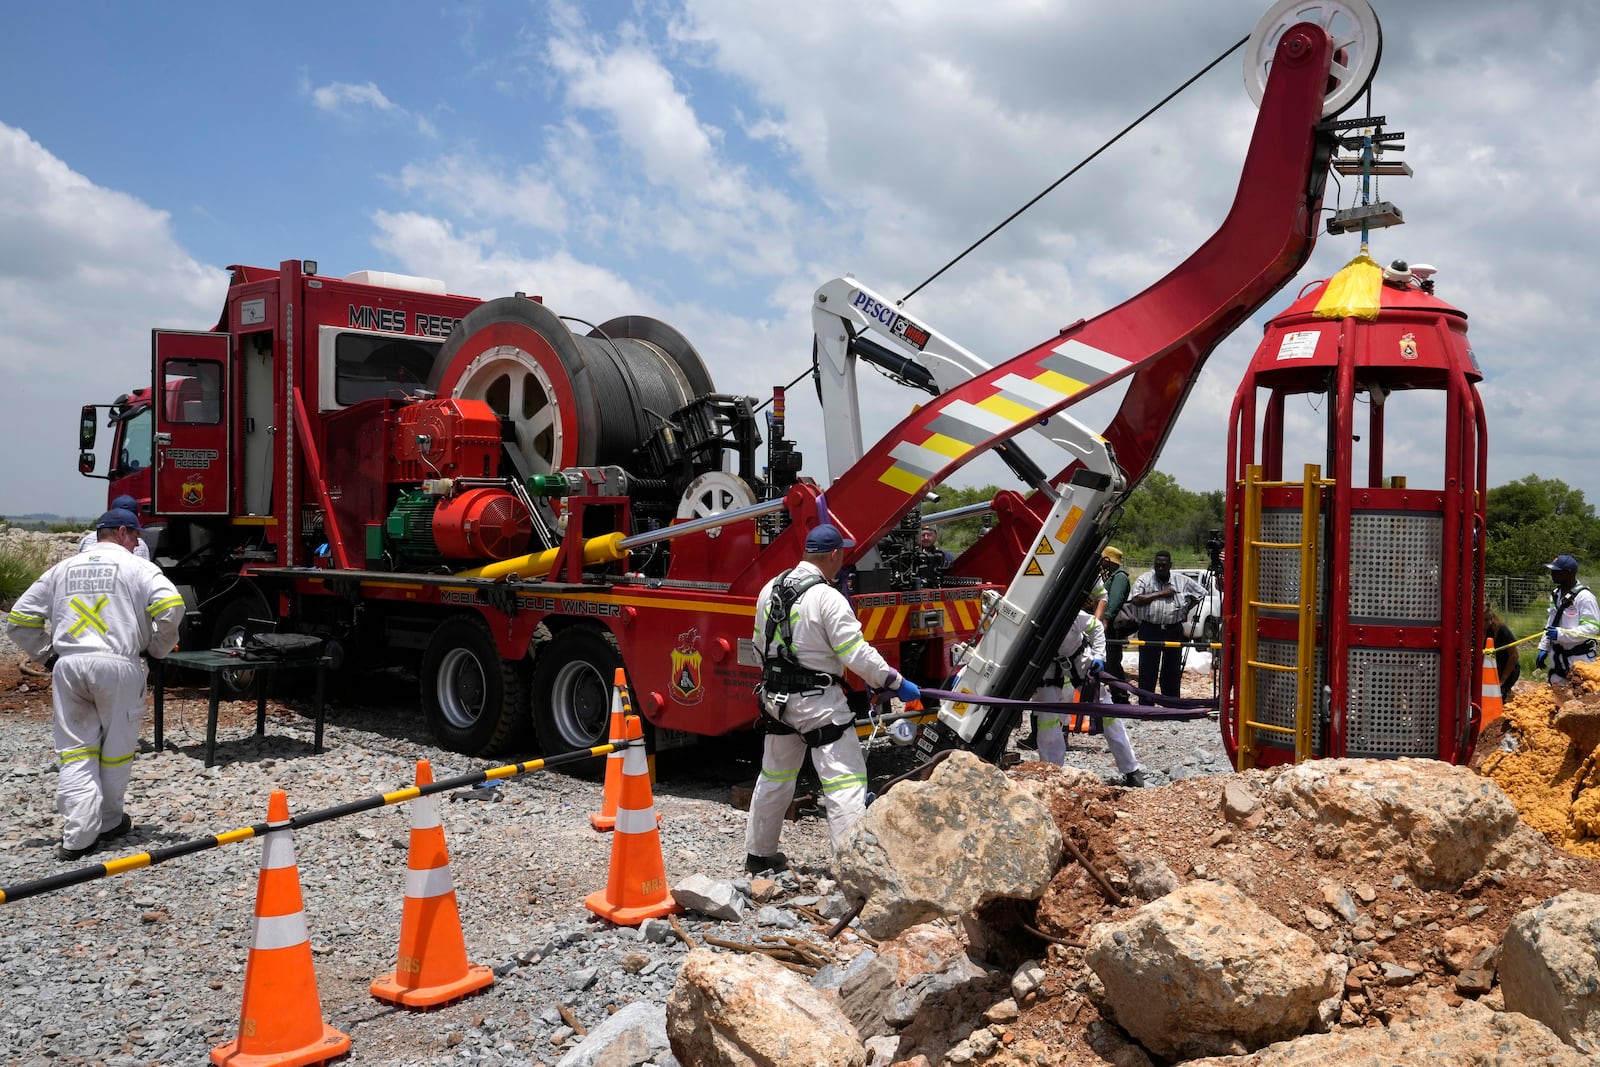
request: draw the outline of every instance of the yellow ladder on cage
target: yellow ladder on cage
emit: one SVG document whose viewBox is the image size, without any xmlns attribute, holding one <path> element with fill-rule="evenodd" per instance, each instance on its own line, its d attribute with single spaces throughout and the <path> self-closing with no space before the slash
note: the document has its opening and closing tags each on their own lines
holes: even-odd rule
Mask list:
<svg viewBox="0 0 1600 1067">
<path fill-rule="evenodd" d="M 1294 735 L 1296 764 L 1311 757 L 1314 741 L 1317 564 L 1321 490 L 1334 484 L 1321 478 L 1319 465 L 1306 464 L 1303 482 L 1264 481 L 1260 464 L 1247 467 L 1244 481 L 1240 572 L 1242 609 L 1239 630 L 1239 651 L 1237 770 L 1255 768 L 1258 758 L 1258 732 Z M 1303 490 L 1300 541 L 1272 542 L 1262 539 L 1263 489 L 1299 487 Z M 1293 673 L 1296 677 L 1295 724 L 1293 728 L 1256 720 L 1259 672 Z M 1263 611 L 1295 611 L 1298 620 L 1295 662 L 1285 665 L 1261 661 L 1258 654 L 1259 622 Z M 1296 604 L 1260 600 L 1260 566 L 1263 552 L 1296 552 L 1299 556 L 1299 599 Z"/>
</svg>

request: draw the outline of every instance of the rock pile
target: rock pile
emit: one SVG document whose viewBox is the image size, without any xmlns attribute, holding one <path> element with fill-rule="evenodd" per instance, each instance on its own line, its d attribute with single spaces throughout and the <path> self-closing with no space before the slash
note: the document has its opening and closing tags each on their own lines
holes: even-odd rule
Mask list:
<svg viewBox="0 0 1600 1067">
<path fill-rule="evenodd" d="M 1217 828 L 1200 840 L 1162 826 L 1120 828 L 1132 805 L 1158 794 L 1111 789 L 1084 775 L 1029 764 L 1009 780 L 955 756 L 895 806 L 893 791 L 873 809 L 838 862 L 844 892 L 882 894 L 873 922 L 880 933 L 937 908 L 938 869 L 957 866 L 943 919 L 912 926 L 815 977 L 803 994 L 770 961 L 735 957 L 684 965 L 667 1006 L 666 1029 L 679 1062 L 700 1064 L 839 1063 L 875 1065 L 1173 1063 L 1276 1065 L 1375 1061 L 1426 1051 L 1435 1065 L 1497 1062 L 1586 1063 L 1600 1043 L 1600 864 L 1562 855 L 1518 820 L 1504 792 L 1468 769 L 1432 762 L 1335 760 L 1177 784 L 1141 813 L 1155 820 L 1158 809 L 1209 817 Z M 1082 863 L 1069 859 L 1044 881 L 1021 875 L 1057 846 L 1031 815 L 1042 805 Z M 810 1045 L 774 1017 L 792 1009 Z M 1002 841 L 1019 853 L 1013 863 L 996 862 Z M 741 1010 L 763 992 L 767 1010 Z M 980 806 L 996 816 L 975 821 L 967 814 Z"/>
<path fill-rule="evenodd" d="M 1600 859 L 1600 663 L 1576 663 L 1570 686 L 1525 685 L 1506 707 L 1504 716 L 1484 730 L 1473 764 L 1495 781 L 1512 799 L 1522 819 L 1565 850 Z"/>
</svg>

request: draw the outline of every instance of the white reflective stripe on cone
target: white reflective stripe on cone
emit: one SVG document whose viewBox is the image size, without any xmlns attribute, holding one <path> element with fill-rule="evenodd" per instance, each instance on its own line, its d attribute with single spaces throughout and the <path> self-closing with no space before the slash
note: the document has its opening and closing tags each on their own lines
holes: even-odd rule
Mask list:
<svg viewBox="0 0 1600 1067">
<path fill-rule="evenodd" d="M 648 763 L 643 744 L 633 744 L 627 750 L 624 756 L 623 772 L 627 775 L 648 775 Z"/>
<path fill-rule="evenodd" d="M 642 833 L 655 829 L 658 824 L 653 806 L 643 810 L 619 808 L 616 814 L 615 832 L 626 834 L 635 833 Z"/>
<path fill-rule="evenodd" d="M 262 865 L 262 869 L 280 869 L 295 866 L 295 857 L 292 833 L 286 830 L 270 831 L 264 839 Z"/>
<path fill-rule="evenodd" d="M 412 829 L 432 829 L 441 826 L 437 803 L 433 796 L 416 798 L 412 803 Z"/>
<path fill-rule="evenodd" d="M 254 924 L 251 947 L 255 949 L 264 950 L 293 947 L 309 941 L 309 935 L 303 910 L 288 915 L 276 916 L 256 916 Z"/>
<path fill-rule="evenodd" d="M 449 865 L 437 868 L 425 870 L 407 869 L 404 893 L 407 898 L 428 898 L 442 896 L 453 891 L 453 879 Z"/>
</svg>

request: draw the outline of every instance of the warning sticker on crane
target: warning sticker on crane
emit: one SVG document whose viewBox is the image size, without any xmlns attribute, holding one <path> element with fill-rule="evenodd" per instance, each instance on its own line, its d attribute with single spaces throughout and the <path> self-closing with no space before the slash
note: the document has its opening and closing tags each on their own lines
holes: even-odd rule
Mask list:
<svg viewBox="0 0 1600 1067">
<path fill-rule="evenodd" d="M 1083 509 L 1075 505 L 1069 509 L 1055 535 L 1056 540 L 1066 543 L 1084 515 Z"/>
<path fill-rule="evenodd" d="M 1295 331 L 1284 334 L 1276 359 L 1280 361 L 1296 359 L 1313 359 L 1319 335 L 1318 331 Z"/>
<path fill-rule="evenodd" d="M 1049 539 L 1046 537 L 1042 537 L 1036 550 L 1036 555 L 1054 555 L 1054 550 Z"/>
<path fill-rule="evenodd" d="M 1028 576 L 1032 577 L 1043 576 L 1043 571 L 1036 559 L 1030 559 L 1027 566 L 1024 571 L 1024 576 Z"/>
</svg>

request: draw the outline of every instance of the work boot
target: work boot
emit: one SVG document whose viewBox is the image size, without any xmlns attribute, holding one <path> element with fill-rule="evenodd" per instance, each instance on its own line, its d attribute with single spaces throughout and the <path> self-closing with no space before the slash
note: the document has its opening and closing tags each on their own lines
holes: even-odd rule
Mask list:
<svg viewBox="0 0 1600 1067">
<path fill-rule="evenodd" d="M 58 845 L 56 849 L 56 855 L 59 861 L 72 862 L 83 858 L 95 852 L 98 845 L 98 839 L 79 849 L 68 848 L 65 844 Z"/>
<path fill-rule="evenodd" d="M 118 824 L 110 829 L 101 831 L 96 843 L 104 842 L 121 838 L 129 834 L 133 828 L 133 823 L 129 814 L 125 812 Z"/>
<path fill-rule="evenodd" d="M 751 854 L 747 854 L 745 869 L 749 874 L 759 874 L 767 871 L 780 872 L 788 869 L 788 862 L 786 856 L 780 852 L 770 856 L 764 857 Z"/>
<path fill-rule="evenodd" d="M 1121 783 L 1124 787 L 1133 788 L 1141 788 L 1145 787 L 1146 781 L 1144 773 L 1141 768 L 1128 772 L 1122 776 Z"/>
</svg>

